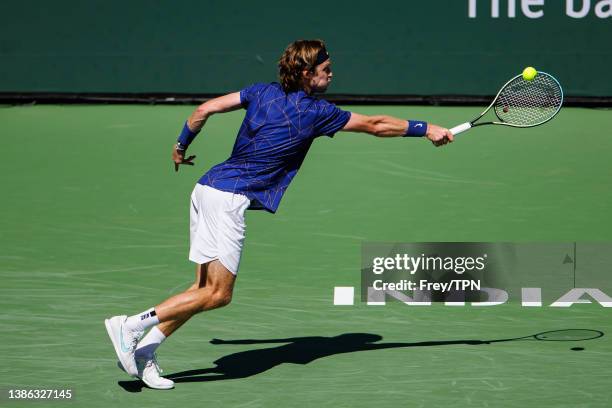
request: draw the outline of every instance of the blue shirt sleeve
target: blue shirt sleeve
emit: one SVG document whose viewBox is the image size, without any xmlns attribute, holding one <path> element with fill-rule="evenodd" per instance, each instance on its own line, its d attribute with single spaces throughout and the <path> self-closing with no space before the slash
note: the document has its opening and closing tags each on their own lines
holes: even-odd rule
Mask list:
<svg viewBox="0 0 612 408">
<path fill-rule="evenodd" d="M 315 137 L 323 135 L 333 137 L 335 133 L 343 128 L 349 120 L 351 116 L 351 113 L 347 111 L 343 111 L 333 104 L 324 100 L 318 100 L 318 115 L 314 126 L 315 132 Z"/>
<path fill-rule="evenodd" d="M 265 89 L 268 84 L 260 83 L 256 83 L 245 88 L 240 91 L 240 97 L 241 105 L 246 109 L 249 105 L 251 101 L 258 97 L 262 90 Z"/>
</svg>

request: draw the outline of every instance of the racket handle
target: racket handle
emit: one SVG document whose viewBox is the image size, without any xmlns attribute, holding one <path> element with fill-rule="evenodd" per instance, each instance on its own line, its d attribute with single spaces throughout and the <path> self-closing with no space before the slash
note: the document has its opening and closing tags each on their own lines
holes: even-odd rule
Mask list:
<svg viewBox="0 0 612 408">
<path fill-rule="evenodd" d="M 466 122 L 466 123 L 461 124 L 450 129 L 449 129 L 451 133 L 455 136 L 465 131 L 469 130 L 472 126 L 470 122 Z"/>
</svg>

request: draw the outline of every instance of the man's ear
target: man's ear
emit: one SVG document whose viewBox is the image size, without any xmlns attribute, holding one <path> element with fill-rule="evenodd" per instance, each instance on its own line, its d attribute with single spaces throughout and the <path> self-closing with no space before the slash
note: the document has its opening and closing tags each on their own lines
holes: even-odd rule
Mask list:
<svg viewBox="0 0 612 408">
<path fill-rule="evenodd" d="M 313 72 L 309 70 L 303 70 L 302 73 L 302 78 L 307 79 L 311 78 L 313 76 Z"/>
</svg>

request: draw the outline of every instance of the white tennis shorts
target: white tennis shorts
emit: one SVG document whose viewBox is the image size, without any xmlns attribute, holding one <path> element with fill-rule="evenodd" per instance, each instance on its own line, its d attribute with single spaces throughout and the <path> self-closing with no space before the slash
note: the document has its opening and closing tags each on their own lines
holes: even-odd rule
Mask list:
<svg viewBox="0 0 612 408">
<path fill-rule="evenodd" d="M 189 258 L 193 263 L 204 264 L 217 259 L 235 276 L 238 271 L 245 234 L 246 225 L 244 219 L 244 214 L 251 201 L 244 195 L 221 191 L 208 186 L 196 184 L 191 196 L 190 211 L 190 245 Z"/>
</svg>

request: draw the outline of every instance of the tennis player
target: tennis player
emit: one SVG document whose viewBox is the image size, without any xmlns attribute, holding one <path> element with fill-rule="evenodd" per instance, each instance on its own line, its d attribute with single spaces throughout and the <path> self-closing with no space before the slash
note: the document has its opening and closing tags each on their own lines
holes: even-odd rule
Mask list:
<svg viewBox="0 0 612 408">
<path fill-rule="evenodd" d="M 313 141 L 322 134 L 331 137 L 339 131 L 368 133 L 380 137 L 425 137 L 438 147 L 453 141 L 453 136 L 447 129 L 422 121 L 401 119 L 389 116 L 369 116 L 345 111 L 315 95 L 326 91 L 333 77 L 330 58 L 323 40 L 299 40 L 287 46 L 278 63 L 280 83 L 257 83 L 242 90 L 209 100 L 198 107 L 187 120 L 171 153 L 177 172 L 180 165 L 193 165 L 195 156 L 185 157 L 188 147 L 211 115 L 242 109 L 246 110 L 231 156 L 224 162 L 215 166 L 200 178 L 191 195 L 190 206 L 190 244 L 189 259 L 196 264 L 195 282 L 186 290 L 141 313 L 130 316 L 116 316 L 106 320 L 105 325 L 122 367 L 128 374 L 141 378 L 148 387 L 167 390 L 175 385 L 172 381 L 162 377 L 154 352 L 162 342 L 195 314 L 224 306 L 230 303 L 239 266 L 245 234 L 245 213 L 247 209 L 275 212 L 288 186 L 298 171 Z M 152 329 L 143 337 L 148 328 Z"/>
</svg>

